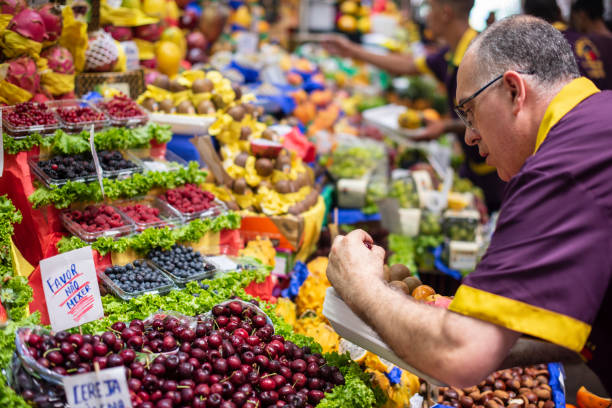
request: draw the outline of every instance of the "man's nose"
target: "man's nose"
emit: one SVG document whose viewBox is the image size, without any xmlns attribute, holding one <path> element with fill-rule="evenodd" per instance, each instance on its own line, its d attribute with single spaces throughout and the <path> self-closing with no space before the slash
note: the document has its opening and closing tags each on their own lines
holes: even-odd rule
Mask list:
<svg viewBox="0 0 612 408">
<path fill-rule="evenodd" d="M 478 140 L 480 139 L 480 136 L 476 130 L 470 128 L 466 128 L 465 134 L 464 138 L 467 145 L 472 146 L 476 145 Z"/>
</svg>

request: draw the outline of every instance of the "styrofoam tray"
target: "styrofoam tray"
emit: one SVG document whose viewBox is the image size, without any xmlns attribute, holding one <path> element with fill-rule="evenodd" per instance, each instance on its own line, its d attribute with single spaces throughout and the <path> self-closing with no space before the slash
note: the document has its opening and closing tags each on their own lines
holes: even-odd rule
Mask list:
<svg viewBox="0 0 612 408">
<path fill-rule="evenodd" d="M 323 306 L 323 314 L 330 322 L 335 331 L 342 337 L 357 345 L 402 368 L 424 379 L 434 385 L 443 386 L 444 384 L 422 373 L 409 365 L 393 352 L 382 340 L 375 331 L 355 314 L 338 295 L 334 289 L 331 287 L 326 290 L 326 295 Z"/>
<path fill-rule="evenodd" d="M 150 113 L 149 115 L 151 121 L 159 124 L 171 126 L 171 129 L 174 134 L 199 135 L 207 134 L 208 129 L 216 120 L 216 116 L 200 115 L 182 115 L 158 113 Z"/>
<path fill-rule="evenodd" d="M 388 133 L 388 136 L 396 141 L 396 142 L 405 144 L 409 142 L 415 143 L 409 139 L 416 137 L 423 133 L 423 128 L 417 129 L 404 129 L 399 126 L 398 119 L 401 114 L 408 109 L 404 106 L 392 104 L 366 110 L 362 114 L 365 121 L 370 124 L 378 128 L 382 131 Z"/>
</svg>

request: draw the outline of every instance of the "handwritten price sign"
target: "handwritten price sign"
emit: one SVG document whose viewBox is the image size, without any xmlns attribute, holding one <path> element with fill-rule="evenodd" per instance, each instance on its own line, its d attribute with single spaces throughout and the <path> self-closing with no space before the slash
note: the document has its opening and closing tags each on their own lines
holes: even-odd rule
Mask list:
<svg viewBox="0 0 612 408">
<path fill-rule="evenodd" d="M 42 281 L 51 324 L 53 331 L 65 330 L 103 317 L 103 311 L 95 268 L 90 247 L 85 247 L 49 258 L 40 261 Z"/>
<path fill-rule="evenodd" d="M 131 401 L 125 374 L 125 367 L 122 366 L 109 369 L 78 375 L 64 377 L 63 383 L 67 399 L 71 408 L 132 408 Z"/>
</svg>

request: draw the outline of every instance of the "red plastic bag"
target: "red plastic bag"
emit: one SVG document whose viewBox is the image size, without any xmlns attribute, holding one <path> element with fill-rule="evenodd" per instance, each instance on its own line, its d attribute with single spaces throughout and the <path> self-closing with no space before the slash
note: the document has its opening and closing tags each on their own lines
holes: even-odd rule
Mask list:
<svg viewBox="0 0 612 408">
<path fill-rule="evenodd" d="M 283 146 L 290 151 L 295 151 L 298 156 L 301 157 L 304 162 L 309 163 L 313 162 L 316 157 L 316 149 L 315 145 L 308 140 L 300 131 L 298 127 L 294 127 L 290 132 L 284 135 Z"/>
</svg>

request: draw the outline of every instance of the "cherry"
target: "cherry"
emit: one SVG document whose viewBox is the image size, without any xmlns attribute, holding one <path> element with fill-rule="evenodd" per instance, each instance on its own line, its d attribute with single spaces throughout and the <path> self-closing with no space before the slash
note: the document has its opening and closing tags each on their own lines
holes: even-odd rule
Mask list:
<svg viewBox="0 0 612 408">
<path fill-rule="evenodd" d="M 297 359 L 292 362 L 290 367 L 294 372 L 298 372 L 302 373 L 306 371 L 307 366 L 305 361 L 301 359 Z"/>
<path fill-rule="evenodd" d="M 139 391 L 142 385 L 141 381 L 138 379 L 134 378 L 130 378 L 127 382 L 128 386 L 129 389 L 135 392 Z"/>
<path fill-rule="evenodd" d="M 193 389 L 194 388 L 182 388 L 180 392 L 181 401 L 183 404 L 187 404 L 191 403 L 194 399 L 195 397 L 195 393 Z"/>
<path fill-rule="evenodd" d="M 295 373 L 292 377 L 292 382 L 294 383 L 294 387 L 298 389 L 304 388 L 307 382 L 307 379 L 305 375 L 301 373 Z"/>
<path fill-rule="evenodd" d="M 248 336 L 246 339 L 246 343 L 251 346 L 255 346 L 260 344 L 261 340 L 258 336 L 254 335 L 252 336 Z"/>
<path fill-rule="evenodd" d="M 85 344 L 84 340 L 83 335 L 74 333 L 70 335 L 67 340 L 70 343 L 74 344 L 77 348 L 83 346 L 84 342 Z"/>
<path fill-rule="evenodd" d="M 247 394 L 243 393 L 245 392 L 237 391 L 232 396 L 232 401 L 238 406 L 243 406 L 247 399 Z"/>
<path fill-rule="evenodd" d="M 107 357 L 107 366 L 109 367 L 113 367 L 120 366 L 124 364 L 124 361 L 122 357 L 118 354 L 112 354 Z"/>
<path fill-rule="evenodd" d="M 117 321 L 119 322 L 116 322 L 111 325 L 111 329 L 115 331 L 116 332 L 121 332 L 126 328 L 126 324 L 123 322 Z"/>
<path fill-rule="evenodd" d="M 91 343 L 86 343 L 82 345 L 78 351 L 78 354 L 83 360 L 88 361 L 94 358 L 94 349 Z"/>
<path fill-rule="evenodd" d="M 142 348 L 144 341 L 143 337 L 138 335 L 136 335 L 131 337 L 127 340 L 127 344 L 131 347 L 138 350 Z M 131 329 L 127 329 L 125 330 L 129 330 Z"/>
<path fill-rule="evenodd" d="M 269 377 L 264 378 L 260 379 L 259 384 L 260 388 L 265 391 L 268 391 L 273 390 L 276 388 L 276 384 L 274 380 Z"/>
<path fill-rule="evenodd" d="M 166 373 L 166 369 L 164 365 L 156 363 L 155 363 L 150 366 L 149 371 L 151 374 L 157 376 L 157 377 L 161 377 Z"/>
<path fill-rule="evenodd" d="M 281 366 L 279 370 L 279 373 L 284 377 L 287 379 L 293 378 L 292 377 L 293 374 L 290 368 L 285 366 Z"/>
<path fill-rule="evenodd" d="M 310 390 L 308 393 L 308 398 L 309 402 L 316 405 L 317 404 L 321 401 L 324 397 L 325 396 L 323 392 L 319 390 Z"/>
<path fill-rule="evenodd" d="M 252 370 L 253 372 L 253 367 L 249 365 L 245 364 L 243 364 L 242 366 L 241 364 L 240 370 L 245 376 L 251 372 Z"/>
<path fill-rule="evenodd" d="M 202 337 L 200 338 L 196 338 L 192 344 L 193 349 L 194 348 L 198 348 L 204 350 L 204 351 L 208 349 L 208 343 L 206 338 Z"/>
<path fill-rule="evenodd" d="M 186 328 L 180 335 L 180 339 L 185 342 L 191 342 L 195 340 L 196 335 L 195 331 L 189 328 Z"/>
<path fill-rule="evenodd" d="M 179 376 L 184 379 L 189 378 L 191 378 L 194 371 L 194 367 L 193 365 L 186 362 L 179 364 L 178 371 Z"/>
<path fill-rule="evenodd" d="M 221 374 L 226 374 L 228 370 L 228 361 L 222 358 L 220 358 L 215 361 L 214 360 L 213 366 L 214 372 Z"/>
<path fill-rule="evenodd" d="M 262 315 L 255 315 L 252 319 L 254 326 L 260 328 L 264 327 L 267 323 L 267 322 L 266 318 Z"/>
<path fill-rule="evenodd" d="M 210 394 L 210 388 L 207 384 L 201 383 L 195 387 L 195 393 L 196 395 L 207 396 Z"/>
<path fill-rule="evenodd" d="M 76 348 L 73 344 L 66 341 L 67 342 L 62 342 L 60 346 L 60 352 L 64 355 L 68 355 L 75 351 L 75 347 Z"/>
<path fill-rule="evenodd" d="M 220 383 L 222 387 L 222 395 L 226 398 L 231 397 L 231 396 L 234 392 L 234 385 L 230 382 L 225 381 L 221 383 Z"/>
<path fill-rule="evenodd" d="M 131 364 L 130 369 L 131 376 L 135 378 L 142 379 L 145 373 L 145 368 L 143 364 L 136 362 L 135 362 Z"/>
<path fill-rule="evenodd" d="M 122 349 L 119 354 L 123 361 L 123 364 L 130 364 L 134 361 L 136 357 L 136 352 L 135 354 L 134 350 L 128 349 Z"/>
<path fill-rule="evenodd" d="M 319 368 L 317 364 L 315 363 L 311 363 L 309 364 L 308 365 L 306 371 L 309 377 L 317 377 L 319 373 Z"/>
<path fill-rule="evenodd" d="M 166 359 L 165 364 L 164 364 L 166 368 L 168 371 L 172 371 L 177 369 L 180 363 L 180 361 L 177 355 L 169 355 Z"/>
<path fill-rule="evenodd" d="M 212 348 L 218 348 L 222 343 L 222 338 L 220 335 L 216 334 L 211 334 L 208 338 L 208 345 Z"/>
<path fill-rule="evenodd" d="M 193 348 L 190 353 L 191 357 L 196 359 L 200 362 L 204 361 L 206 356 L 206 355 L 205 351 L 199 348 Z"/>
<path fill-rule="evenodd" d="M 229 318 L 227 316 L 223 315 L 216 317 L 216 322 L 219 327 L 223 327 L 227 326 L 229 322 Z"/>
<path fill-rule="evenodd" d="M 281 386 L 285 385 L 286 381 L 285 377 L 279 374 L 272 376 L 272 378 L 276 384 L 276 388 L 283 387 Z"/>
<path fill-rule="evenodd" d="M 105 343 L 99 342 L 100 343 L 95 343 L 93 347 L 93 351 L 96 356 L 103 356 L 107 354 L 108 352 L 108 347 Z"/>
<path fill-rule="evenodd" d="M 247 383 L 241 385 L 238 389 L 239 392 L 243 392 L 244 393 L 248 396 L 249 395 L 253 392 L 253 388 L 251 384 Z"/>
<path fill-rule="evenodd" d="M 192 404 L 192 408 L 206 408 L 206 399 L 205 399 L 201 397 L 197 397 L 193 400 Z"/>
<path fill-rule="evenodd" d="M 252 364 L 255 360 L 255 354 L 251 351 L 245 351 L 241 356 L 241 360 L 246 364 Z"/>
<path fill-rule="evenodd" d="M 156 406 L 156 408 L 173 408 L 173 400 L 169 398 L 164 398 L 157 401 Z"/>
<path fill-rule="evenodd" d="M 208 398 L 206 406 L 209 407 L 213 408 L 220 407 L 220 406 L 222 402 L 222 398 L 220 394 L 218 393 L 212 393 Z M 161 407 L 164 408 L 166 407 Z"/>
<path fill-rule="evenodd" d="M 221 394 L 223 390 L 223 387 L 221 383 L 218 382 L 211 384 L 210 389 L 211 393 L 213 394 L 218 393 L 216 394 Z"/>
<path fill-rule="evenodd" d="M 173 350 L 177 347 L 177 343 L 174 337 L 172 336 L 165 336 L 163 340 L 163 344 L 162 346 L 165 351 L 169 351 Z"/>
<path fill-rule="evenodd" d="M 234 316 L 239 316 L 241 315 L 243 311 L 243 307 L 241 303 L 237 301 L 231 301 L 228 306 L 231 314 L 236 315 Z"/>
<path fill-rule="evenodd" d="M 191 351 L 191 344 L 189 343 L 184 343 L 180 346 L 179 350 L 186 353 L 190 353 Z"/>
<path fill-rule="evenodd" d="M 193 357 L 192 357 L 187 360 L 187 362 L 190 364 L 196 369 L 200 368 L 201 364 L 200 364 L 199 360 Z"/>
<path fill-rule="evenodd" d="M 268 366 L 269 360 L 265 355 L 261 354 L 255 357 L 255 363 L 257 363 L 260 367 L 265 368 Z"/>
<path fill-rule="evenodd" d="M 95 356 L 93 360 L 94 364 L 97 363 L 100 369 L 105 369 L 107 366 L 108 365 L 106 356 Z"/>
<path fill-rule="evenodd" d="M 283 385 L 278 391 L 279 394 L 281 398 L 286 399 L 287 399 L 288 396 L 295 394 L 295 390 L 289 385 Z"/>
<path fill-rule="evenodd" d="M 208 384 L 210 380 L 210 371 L 200 369 L 198 370 L 197 370 L 194 376 L 194 380 L 199 384 Z"/>
<path fill-rule="evenodd" d="M 42 342 L 42 337 L 34 333 L 31 333 L 28 338 L 27 342 L 29 346 L 35 347 L 35 348 L 40 346 Z"/>
<path fill-rule="evenodd" d="M 46 355 L 47 360 L 52 364 L 55 365 L 59 365 L 63 363 L 64 362 L 64 358 L 62 354 L 58 351 L 55 350 L 50 352 Z"/>
<path fill-rule="evenodd" d="M 237 385 L 241 385 L 245 383 L 246 379 L 246 378 L 245 374 L 241 371 L 235 371 L 230 375 L 230 380 L 233 384 Z"/>
</svg>

